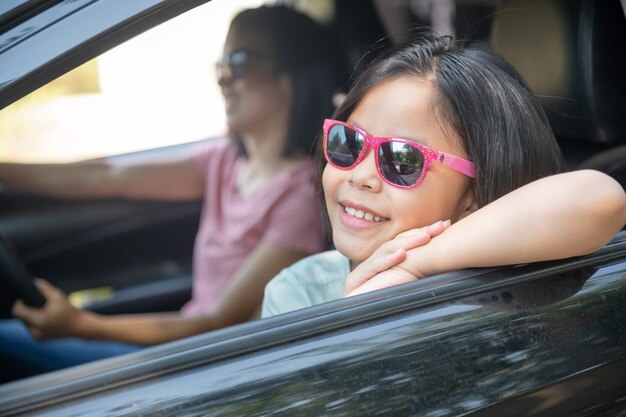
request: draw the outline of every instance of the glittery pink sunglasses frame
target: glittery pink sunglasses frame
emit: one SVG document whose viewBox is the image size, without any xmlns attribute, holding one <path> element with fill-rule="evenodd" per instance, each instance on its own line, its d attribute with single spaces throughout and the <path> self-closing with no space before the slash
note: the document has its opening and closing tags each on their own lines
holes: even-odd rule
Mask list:
<svg viewBox="0 0 626 417">
<path fill-rule="evenodd" d="M 475 178 L 475 168 L 473 163 L 460 157 L 432 149 L 410 140 L 399 138 L 379 137 L 372 135 L 357 127 L 345 122 L 329 119 L 325 119 L 323 126 L 324 139 L 323 137 L 324 154 L 327 162 L 337 169 L 344 170 L 348 170 L 352 169 L 356 166 L 364 159 L 366 154 L 365 149 L 370 148 L 374 151 L 376 167 L 381 178 L 387 183 L 392 186 L 405 189 L 414 188 L 418 186 L 424 179 L 433 162 L 439 162 L 471 178 Z M 424 157 L 424 165 L 419 177 L 414 184 L 407 186 L 396 184 L 386 178 L 380 166 L 379 159 L 379 149 L 382 143 L 396 142 L 406 144 L 420 151 Z M 364 145 L 354 163 L 347 167 L 343 167 L 335 164 L 329 156 L 327 146 L 329 133 L 332 127 L 337 125 L 341 125 L 353 130 L 363 137 L 364 141 Z"/>
</svg>

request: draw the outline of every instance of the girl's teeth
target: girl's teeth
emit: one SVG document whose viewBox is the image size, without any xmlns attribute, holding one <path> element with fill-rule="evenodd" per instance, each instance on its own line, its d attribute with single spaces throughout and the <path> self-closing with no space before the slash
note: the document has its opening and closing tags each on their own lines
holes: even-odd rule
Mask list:
<svg viewBox="0 0 626 417">
<path fill-rule="evenodd" d="M 374 214 L 363 212 L 365 211 L 355 209 L 350 207 L 346 207 L 345 206 L 344 211 L 351 216 L 361 219 L 366 219 L 364 220 L 378 222 L 382 221 L 382 218 L 378 216 L 372 215 Z"/>
</svg>

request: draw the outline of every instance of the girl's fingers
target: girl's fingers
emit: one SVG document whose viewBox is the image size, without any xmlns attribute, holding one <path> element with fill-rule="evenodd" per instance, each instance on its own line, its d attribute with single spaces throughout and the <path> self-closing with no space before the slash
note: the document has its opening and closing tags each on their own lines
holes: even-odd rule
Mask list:
<svg viewBox="0 0 626 417">
<path fill-rule="evenodd" d="M 384 243 L 374 251 L 374 253 L 361 264 L 367 263 L 379 258 L 391 255 L 401 249 L 407 250 L 425 244 L 430 240 L 430 236 L 426 233 L 422 231 L 418 231 L 418 232 L 399 238 L 398 237 Z"/>
<path fill-rule="evenodd" d="M 429 230 L 431 233 L 431 237 L 433 237 L 440 234 L 444 231 L 451 225 L 451 221 L 450 220 L 446 220 L 444 221 L 440 221 L 433 224 L 433 225 L 429 226 Z"/>
<path fill-rule="evenodd" d="M 414 232 L 400 236 L 400 235 L 395 238 L 394 239 L 383 244 L 379 249 L 386 253 L 393 252 L 401 248 L 407 250 L 415 248 L 423 245 L 429 242 L 431 238 L 430 232 L 421 229 L 417 229 Z M 372 256 L 376 255 L 377 250 Z"/>
<path fill-rule="evenodd" d="M 419 278 L 406 271 L 399 268 L 392 268 L 377 275 L 361 285 L 353 289 L 349 292 L 344 292 L 344 297 L 347 297 L 394 286 L 405 283 L 415 281 Z"/>
<path fill-rule="evenodd" d="M 401 247 L 394 251 L 380 256 L 369 259 L 362 263 L 354 269 L 353 273 L 358 271 L 358 274 L 369 277 L 388 269 L 392 266 L 396 265 L 404 260 L 406 256 L 406 250 Z"/>
<path fill-rule="evenodd" d="M 432 237 L 439 235 L 449 227 L 451 222 L 447 220 L 445 221 L 439 221 L 425 227 L 408 230 L 397 235 L 393 240 L 386 242 L 382 245 L 367 259 L 355 268 L 348 276 L 344 289 L 344 295 L 352 293 L 356 288 L 360 287 L 375 276 L 394 267 L 406 259 L 406 251 L 422 246 L 428 243 Z"/>
<path fill-rule="evenodd" d="M 402 248 L 408 250 L 422 246 L 428 243 L 430 239 L 442 233 L 449 225 L 449 223 L 439 221 L 432 225 L 421 228 L 413 229 L 403 232 L 398 235 L 391 241 L 384 244 L 388 244 L 392 247 L 397 248 Z"/>
<path fill-rule="evenodd" d="M 393 252 L 378 256 L 373 256 L 360 264 L 347 277 L 344 289 L 344 295 L 351 292 L 365 283 L 372 277 L 402 262 L 406 257 L 406 250 L 403 248 L 399 248 Z"/>
<path fill-rule="evenodd" d="M 403 232 L 397 235 L 396 238 L 403 238 L 411 236 L 420 233 L 424 233 L 428 234 L 432 237 L 438 235 L 447 229 L 451 224 L 451 220 L 446 220 L 444 221 L 438 221 L 428 226 L 423 226 L 425 227 L 411 229 Z"/>
<path fill-rule="evenodd" d="M 441 224 L 441 228 L 438 234 L 442 233 L 444 231 L 448 228 L 449 228 L 451 224 L 451 220 L 447 219 L 449 220 L 442 221 Z"/>
<path fill-rule="evenodd" d="M 423 229 L 426 229 L 424 228 L 417 228 L 413 229 L 410 229 L 400 233 L 395 237 L 395 239 L 399 239 L 408 237 L 421 233 L 429 233 Z"/>
</svg>

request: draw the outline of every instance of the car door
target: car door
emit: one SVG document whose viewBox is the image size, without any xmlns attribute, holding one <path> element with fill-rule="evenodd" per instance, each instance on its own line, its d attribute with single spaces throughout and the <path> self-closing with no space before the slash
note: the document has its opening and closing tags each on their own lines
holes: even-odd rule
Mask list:
<svg viewBox="0 0 626 417">
<path fill-rule="evenodd" d="M 250 416 L 281 415 L 289 416 L 416 415 L 530 416 L 619 415 L 624 412 L 626 345 L 624 341 L 626 282 L 626 237 L 624 233 L 597 253 L 577 258 L 511 267 L 457 271 L 244 324 L 146 349 L 126 355 L 0 386 L 0 415 L 57 416 L 73 415 Z"/>
</svg>

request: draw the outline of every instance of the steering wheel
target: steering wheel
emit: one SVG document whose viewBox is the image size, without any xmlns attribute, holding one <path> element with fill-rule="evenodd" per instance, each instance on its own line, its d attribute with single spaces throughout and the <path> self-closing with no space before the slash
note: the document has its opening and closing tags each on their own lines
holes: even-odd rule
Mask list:
<svg viewBox="0 0 626 417">
<path fill-rule="evenodd" d="M 10 311 L 14 303 L 17 299 L 21 299 L 25 304 L 35 307 L 41 307 L 47 302 L 35 284 L 32 276 L 26 266 L 18 256 L 10 242 L 1 232 L 0 234 L 0 317 L 5 318 L 10 317 Z"/>
</svg>

